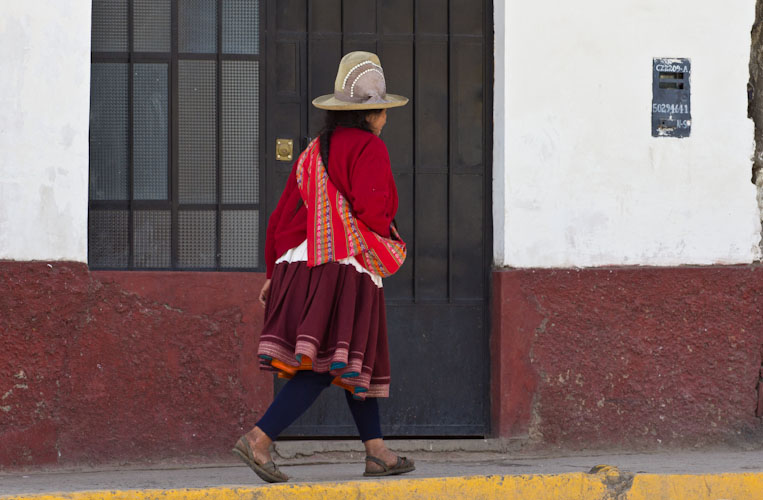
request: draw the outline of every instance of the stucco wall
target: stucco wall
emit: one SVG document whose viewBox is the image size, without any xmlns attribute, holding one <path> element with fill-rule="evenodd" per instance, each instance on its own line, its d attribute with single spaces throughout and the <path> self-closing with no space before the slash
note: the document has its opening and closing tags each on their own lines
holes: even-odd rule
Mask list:
<svg viewBox="0 0 763 500">
<path fill-rule="evenodd" d="M 598 269 L 513 269 L 493 272 L 492 284 L 491 388 L 493 432 L 500 437 L 529 436 L 535 443 L 580 448 L 624 446 L 631 450 L 697 446 L 721 443 L 748 446 L 763 445 L 763 386 L 760 382 L 763 354 L 763 318 L 760 314 L 763 291 L 763 268 L 756 266 L 700 266 Z"/>
<path fill-rule="evenodd" d="M 0 259 L 25 260 L 65 260 L 85 262 L 87 258 L 88 147 L 90 44 L 90 1 L 35 0 L 4 2 L 0 6 L 0 154 Z"/>
<path fill-rule="evenodd" d="M 572 2 L 510 0 L 496 3 L 495 171 L 494 186 L 495 262 L 497 266 L 534 267 L 709 264 L 749 263 L 759 258 L 760 226 L 755 187 L 750 181 L 754 126 L 747 116 L 746 84 L 749 76 L 750 31 L 755 15 L 755 0 L 733 0 L 720 8 L 714 1 L 678 0 L 667 3 L 654 0 L 588 0 Z M 692 62 L 692 134 L 688 139 L 652 138 L 650 129 L 652 57 L 689 57 Z"/>
<path fill-rule="evenodd" d="M 259 370 L 256 349 L 264 311 L 255 298 L 266 277 L 262 273 L 132 272 L 89 272 L 85 264 L 66 262 L 4 262 L 0 262 L 0 290 L 5 292 L 0 300 L 0 469 L 48 464 L 67 465 L 162 461 L 194 462 L 228 458 L 230 446 L 257 421 L 273 397 L 273 375 Z"/>
</svg>

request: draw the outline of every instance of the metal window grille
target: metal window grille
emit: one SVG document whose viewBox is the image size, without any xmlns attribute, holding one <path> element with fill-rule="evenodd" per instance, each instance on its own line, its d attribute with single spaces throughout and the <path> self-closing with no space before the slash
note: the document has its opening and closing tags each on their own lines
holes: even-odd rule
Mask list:
<svg viewBox="0 0 763 500">
<path fill-rule="evenodd" d="M 264 66 L 260 51 L 262 7 L 258 0 L 93 0 L 90 142 L 89 265 L 95 269 L 262 270 L 261 168 L 264 152 L 259 143 L 262 128 L 261 85 Z"/>
</svg>

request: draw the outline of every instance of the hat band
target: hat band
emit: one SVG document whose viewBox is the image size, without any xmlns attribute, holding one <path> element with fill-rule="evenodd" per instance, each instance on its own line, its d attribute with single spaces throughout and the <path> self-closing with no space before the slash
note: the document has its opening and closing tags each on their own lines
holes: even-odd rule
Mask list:
<svg viewBox="0 0 763 500">
<path fill-rule="evenodd" d="M 344 90 L 335 90 L 334 97 L 338 100 L 349 103 L 360 104 L 379 104 L 386 103 L 386 92 L 382 95 L 358 96 L 351 96 L 350 93 Z"/>
</svg>

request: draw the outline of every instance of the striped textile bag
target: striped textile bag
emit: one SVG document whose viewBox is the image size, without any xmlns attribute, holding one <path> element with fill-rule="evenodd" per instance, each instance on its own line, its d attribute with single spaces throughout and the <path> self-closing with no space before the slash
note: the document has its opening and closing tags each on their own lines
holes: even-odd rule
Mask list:
<svg viewBox="0 0 763 500">
<path fill-rule="evenodd" d="M 354 216 L 352 208 L 347 200 L 331 181 L 320 155 L 319 138 L 315 138 L 298 159 L 296 175 L 298 186 L 308 212 L 308 266 L 312 267 L 354 256 L 365 269 L 383 277 L 391 276 L 401 267 L 406 257 L 406 246 L 393 223 L 391 227 L 391 239 L 381 236 L 373 231 L 362 221 Z"/>
</svg>

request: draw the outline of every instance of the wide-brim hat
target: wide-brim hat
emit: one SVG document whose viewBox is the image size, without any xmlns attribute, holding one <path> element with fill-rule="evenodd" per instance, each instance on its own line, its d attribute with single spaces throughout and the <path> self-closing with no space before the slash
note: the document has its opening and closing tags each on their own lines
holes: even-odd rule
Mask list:
<svg viewBox="0 0 763 500">
<path fill-rule="evenodd" d="M 313 100 L 312 104 L 317 108 L 331 110 L 351 110 L 380 109 L 398 107 L 407 104 L 408 97 L 386 93 L 386 83 L 383 70 L 377 55 L 369 52 L 355 51 L 345 55 L 340 62 L 335 82 L 334 93 L 321 96 Z"/>
</svg>

